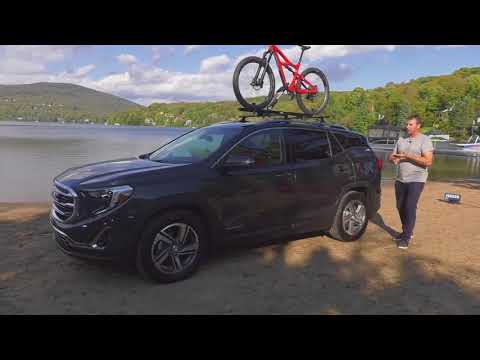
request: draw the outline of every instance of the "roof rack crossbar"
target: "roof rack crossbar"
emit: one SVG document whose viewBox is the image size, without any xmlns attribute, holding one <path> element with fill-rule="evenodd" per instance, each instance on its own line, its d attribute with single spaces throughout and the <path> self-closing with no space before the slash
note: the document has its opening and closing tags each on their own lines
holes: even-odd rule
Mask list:
<svg viewBox="0 0 480 360">
<path fill-rule="evenodd" d="M 288 120 L 288 116 L 295 118 L 301 118 L 320 119 L 323 123 L 325 118 L 330 117 L 327 115 L 317 115 L 301 113 L 281 111 L 266 110 L 264 109 L 252 110 L 244 108 L 239 108 L 240 111 L 254 113 L 251 115 L 241 115 L 242 120 L 240 121 L 245 122 L 245 118 L 252 117 L 264 117 L 274 115 L 281 116 Z"/>
</svg>

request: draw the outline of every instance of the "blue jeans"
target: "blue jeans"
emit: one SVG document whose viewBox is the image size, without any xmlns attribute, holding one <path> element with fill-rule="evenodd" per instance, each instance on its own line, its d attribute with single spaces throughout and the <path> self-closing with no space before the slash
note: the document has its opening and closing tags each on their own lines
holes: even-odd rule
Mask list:
<svg viewBox="0 0 480 360">
<path fill-rule="evenodd" d="M 396 199 L 397 207 L 402 224 L 402 231 L 403 229 L 402 240 L 408 241 L 412 235 L 415 226 L 417 205 L 421 194 L 424 188 L 425 183 L 421 182 L 417 182 L 403 183 L 399 181 L 395 182 Z"/>
</svg>

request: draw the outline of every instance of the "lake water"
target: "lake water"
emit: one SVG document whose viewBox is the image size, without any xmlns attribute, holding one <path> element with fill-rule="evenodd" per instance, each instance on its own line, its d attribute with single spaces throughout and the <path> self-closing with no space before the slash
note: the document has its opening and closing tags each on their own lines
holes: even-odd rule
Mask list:
<svg viewBox="0 0 480 360">
<path fill-rule="evenodd" d="M 50 194 L 53 178 L 68 168 L 94 162 L 136 156 L 153 150 L 190 129 L 184 128 L 164 128 L 125 126 L 114 126 L 74 124 L 40 123 L 0 122 L 0 202 L 37 202 L 50 201 Z M 480 157 L 469 157 L 445 155 L 436 155 L 430 174 L 430 180 L 435 180 L 480 177 Z M 392 178 L 395 174 L 395 167 L 387 162 L 388 152 L 377 150 L 377 156 L 384 160 L 383 178 Z"/>
<path fill-rule="evenodd" d="M 68 168 L 94 162 L 130 157 L 134 157 L 153 150 L 172 139 L 191 129 L 183 128 L 161 128 L 134 126 L 113 126 L 74 124 L 34 123 L 29 124 L 12 122 L 0 123 L 0 202 L 26 202 L 49 201 L 53 178 Z"/>
<path fill-rule="evenodd" d="M 453 155 L 435 154 L 433 164 L 429 171 L 429 175 L 428 180 L 446 180 L 461 179 L 480 180 L 480 156 L 469 156 Z M 382 173 L 382 179 L 391 179 L 396 178 L 398 167 L 388 161 L 388 157 L 391 151 L 375 150 L 375 152 L 378 158 L 383 160 L 384 167 Z"/>
</svg>

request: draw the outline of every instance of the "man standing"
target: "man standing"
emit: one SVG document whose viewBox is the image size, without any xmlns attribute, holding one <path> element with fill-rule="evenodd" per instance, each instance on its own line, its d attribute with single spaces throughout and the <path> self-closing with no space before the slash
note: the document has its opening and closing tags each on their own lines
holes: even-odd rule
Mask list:
<svg viewBox="0 0 480 360">
<path fill-rule="evenodd" d="M 400 249 L 407 249 L 410 241 L 413 236 L 413 232 L 415 225 L 417 204 L 428 176 L 427 166 L 431 166 L 433 158 L 433 146 L 429 138 L 420 132 L 422 121 L 419 115 L 413 115 L 407 118 L 406 129 L 408 134 L 408 138 L 399 138 L 393 152 L 389 155 L 389 160 L 399 167 L 398 175 L 395 184 L 397 208 L 401 219 L 403 232 L 396 238 L 397 244 Z"/>
</svg>

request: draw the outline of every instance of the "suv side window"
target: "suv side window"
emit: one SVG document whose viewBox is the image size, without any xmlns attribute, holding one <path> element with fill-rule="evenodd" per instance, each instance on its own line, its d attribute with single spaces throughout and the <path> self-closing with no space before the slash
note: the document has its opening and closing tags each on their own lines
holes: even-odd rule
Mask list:
<svg viewBox="0 0 480 360">
<path fill-rule="evenodd" d="M 331 155 L 329 143 L 326 131 L 314 131 L 299 129 L 289 129 L 287 132 L 287 143 L 290 149 L 294 162 L 301 163 L 329 158 Z"/>
<path fill-rule="evenodd" d="M 368 146 L 366 141 L 365 138 L 359 135 L 346 133 L 335 132 L 334 135 L 338 140 L 340 142 L 344 149 L 348 149 L 352 147 L 361 146 Z"/>
<path fill-rule="evenodd" d="M 336 137 L 330 133 L 329 135 L 330 143 L 332 149 L 333 155 L 335 155 L 344 151 Z"/>
<path fill-rule="evenodd" d="M 249 156 L 255 161 L 252 167 L 265 167 L 283 164 L 282 140 L 283 142 L 282 131 L 278 129 L 274 130 L 270 130 L 262 131 L 254 135 L 248 137 L 236 146 L 228 155 L 226 159 L 228 161 L 229 158 L 234 157 Z"/>
</svg>

